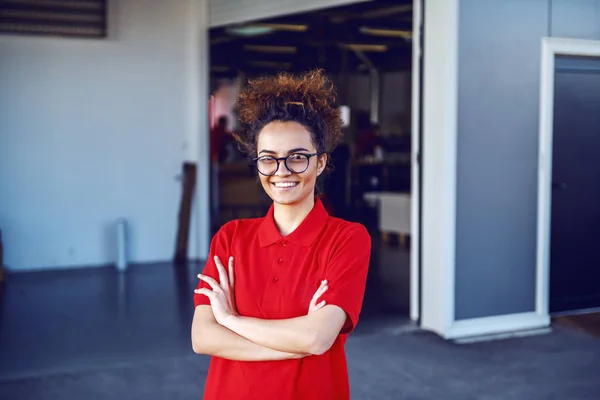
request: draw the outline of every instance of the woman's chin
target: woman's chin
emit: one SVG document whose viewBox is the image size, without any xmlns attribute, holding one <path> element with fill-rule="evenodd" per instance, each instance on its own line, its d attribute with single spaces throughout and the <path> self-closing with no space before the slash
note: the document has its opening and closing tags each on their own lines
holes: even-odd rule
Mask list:
<svg viewBox="0 0 600 400">
<path fill-rule="evenodd" d="M 304 200 L 305 196 L 303 197 L 301 193 L 290 191 L 281 192 L 275 191 L 271 191 L 269 194 L 271 198 L 275 203 L 283 205 L 292 205 L 300 203 Z"/>
<path fill-rule="evenodd" d="M 291 196 L 283 194 L 275 194 L 271 196 L 271 197 L 274 202 L 283 205 L 290 205 L 298 203 L 298 196 Z"/>
</svg>

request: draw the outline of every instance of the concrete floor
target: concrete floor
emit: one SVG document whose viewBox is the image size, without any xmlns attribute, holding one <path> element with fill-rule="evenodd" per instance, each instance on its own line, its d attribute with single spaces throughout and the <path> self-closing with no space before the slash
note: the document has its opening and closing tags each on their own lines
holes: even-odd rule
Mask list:
<svg viewBox="0 0 600 400">
<path fill-rule="evenodd" d="M 119 274 L 111 267 L 101 268 L 10 274 L 0 295 L 0 381 L 120 363 L 139 362 L 156 358 L 188 355 L 191 351 L 189 335 L 193 308 L 193 289 L 198 282 L 196 275 L 204 265 L 200 263 L 191 263 L 181 268 L 164 262 L 160 264 L 131 266 L 125 273 Z M 397 329 L 408 324 L 408 285 L 408 254 L 406 250 L 379 242 L 375 237 L 372 260 L 363 310 L 356 334 L 369 333 L 383 329 Z"/>
<path fill-rule="evenodd" d="M 197 281 L 195 275 L 202 265 L 194 263 L 180 269 L 168 264 L 132 266 L 126 274 L 119 274 L 112 268 L 104 268 L 9 275 L 1 293 L 0 306 L 0 399 L 165 399 L 201 398 L 208 362 L 208 357 L 194 355 L 191 351 L 189 333 L 192 311 L 191 291 Z M 353 399 L 600 399 L 600 339 L 561 325 L 553 333 L 541 336 L 466 345 L 459 345 L 441 340 L 432 334 L 418 330 L 408 320 L 408 252 L 399 248 L 383 244 L 376 239 L 361 322 L 347 344 Z"/>
<path fill-rule="evenodd" d="M 347 346 L 352 399 L 377 400 L 416 399 L 472 400 L 540 400 L 544 399 L 597 400 L 600 396 L 600 339 L 560 327 L 555 332 L 540 336 L 464 345 L 457 345 L 422 331 L 403 333 L 386 330 L 370 334 L 352 335 Z M 81 369 L 40 375 L 33 377 L 0 381 L 0 398 L 4 400 L 112 399 L 171 400 L 201 398 L 208 366 L 209 357 L 188 354 L 178 356 L 146 357 L 118 364 L 89 366 Z"/>
</svg>

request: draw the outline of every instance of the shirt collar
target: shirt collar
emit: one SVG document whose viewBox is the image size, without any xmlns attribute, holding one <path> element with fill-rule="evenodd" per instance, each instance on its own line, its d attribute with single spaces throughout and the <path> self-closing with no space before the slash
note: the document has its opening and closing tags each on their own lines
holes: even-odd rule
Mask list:
<svg viewBox="0 0 600 400">
<path fill-rule="evenodd" d="M 320 199 L 316 198 L 314 206 L 312 210 L 295 230 L 285 237 L 279 232 L 274 222 L 273 214 L 274 212 L 274 205 L 271 205 L 267 214 L 261 223 L 258 230 L 259 243 L 262 248 L 273 244 L 282 239 L 305 246 L 310 246 L 324 227 L 328 219 L 329 215 Z"/>
</svg>

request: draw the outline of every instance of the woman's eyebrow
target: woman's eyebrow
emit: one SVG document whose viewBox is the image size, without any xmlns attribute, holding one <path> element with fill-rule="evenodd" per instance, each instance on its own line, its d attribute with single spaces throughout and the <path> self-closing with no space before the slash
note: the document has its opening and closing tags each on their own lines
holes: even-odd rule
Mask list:
<svg viewBox="0 0 600 400">
<path fill-rule="evenodd" d="M 288 151 L 288 154 L 297 153 L 295 152 L 303 151 L 308 152 L 309 150 L 305 148 L 295 148 Z M 276 154 L 276 152 L 271 150 L 264 149 L 260 151 L 259 154 L 265 153 L 272 154 Z"/>
<path fill-rule="evenodd" d="M 290 150 L 289 149 L 288 154 L 289 154 L 301 151 L 305 151 L 307 152 L 310 150 L 303 148 L 295 148 Z"/>
</svg>

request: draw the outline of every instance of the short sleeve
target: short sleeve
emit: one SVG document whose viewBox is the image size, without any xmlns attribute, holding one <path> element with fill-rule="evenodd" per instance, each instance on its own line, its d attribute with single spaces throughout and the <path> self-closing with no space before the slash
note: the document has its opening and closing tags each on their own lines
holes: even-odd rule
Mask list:
<svg viewBox="0 0 600 400">
<path fill-rule="evenodd" d="M 335 248 L 327 266 L 325 278 L 328 282 L 329 289 L 321 298 L 326 301 L 326 304 L 339 306 L 347 313 L 347 319 L 340 333 L 349 333 L 355 329 L 362 307 L 371 252 L 371 237 L 364 226 L 354 223 L 350 228 L 340 234 L 334 243 Z"/>
<path fill-rule="evenodd" d="M 219 275 L 213 257 L 218 256 L 225 266 L 226 262 L 230 255 L 231 242 L 235 228 L 234 223 L 231 222 L 224 225 L 215 235 L 211 241 L 209 252 L 202 274 L 213 278 L 219 281 Z M 198 294 L 194 293 L 194 306 L 196 307 L 200 305 L 210 305 L 210 301 L 208 297 L 202 294 Z M 196 289 L 206 288 L 211 289 L 210 285 L 200 279 Z"/>
</svg>

